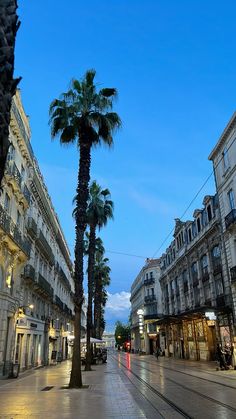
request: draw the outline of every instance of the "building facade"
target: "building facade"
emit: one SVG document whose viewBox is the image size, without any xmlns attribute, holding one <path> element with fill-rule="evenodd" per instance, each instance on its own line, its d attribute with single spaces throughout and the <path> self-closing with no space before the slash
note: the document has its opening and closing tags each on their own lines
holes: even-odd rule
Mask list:
<svg viewBox="0 0 236 419">
<path fill-rule="evenodd" d="M 1 330 L 0 351 L 0 375 L 8 375 L 11 363 L 18 363 L 21 371 L 36 366 L 50 364 L 68 358 L 71 354 L 71 337 L 73 333 L 73 325 L 74 307 L 73 300 L 74 292 L 73 269 L 68 248 L 57 216 L 54 209 L 30 143 L 30 131 L 28 119 L 23 111 L 19 90 L 13 100 L 10 127 L 10 146 L 2 193 L 0 197 L 0 326 Z"/>
<path fill-rule="evenodd" d="M 165 353 L 170 356 L 181 358 L 199 360 L 211 360 L 215 358 L 216 342 L 228 343 L 232 341 L 233 327 L 233 314 L 230 284 L 223 242 L 218 197 L 216 196 L 205 196 L 202 209 L 193 211 L 194 220 L 183 222 L 176 218 L 174 239 L 161 258 L 161 268 L 160 283 L 162 291 L 163 317 L 160 321 L 161 330 L 165 338 Z"/>
<path fill-rule="evenodd" d="M 236 113 L 234 113 L 210 155 L 209 158 L 213 163 L 217 193 L 219 198 L 219 206 L 222 225 L 223 237 L 223 241 L 225 248 L 227 268 L 229 273 L 231 291 L 232 291 L 234 322 L 234 343 L 236 343 L 236 330 L 235 326 L 236 318 Z"/>
<path fill-rule="evenodd" d="M 155 351 L 157 346 L 162 346 L 162 339 L 159 333 L 159 328 L 157 325 L 157 320 L 162 316 L 161 295 L 161 290 L 159 281 L 160 271 L 160 263 L 159 259 L 147 259 L 145 266 L 141 270 L 131 287 L 131 348 L 135 351 L 139 350 L 147 354 L 151 354 Z"/>
</svg>

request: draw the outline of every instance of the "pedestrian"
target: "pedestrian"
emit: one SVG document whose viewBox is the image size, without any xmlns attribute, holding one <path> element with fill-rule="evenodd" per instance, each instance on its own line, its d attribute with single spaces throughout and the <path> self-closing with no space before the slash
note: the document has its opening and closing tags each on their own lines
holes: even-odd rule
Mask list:
<svg viewBox="0 0 236 419">
<path fill-rule="evenodd" d="M 217 345 L 216 356 L 218 361 L 220 365 L 220 369 L 223 370 L 229 369 L 228 368 L 226 364 L 225 358 L 225 354 L 222 348 L 221 344 L 218 343 Z"/>
<path fill-rule="evenodd" d="M 156 350 L 155 355 L 158 361 L 158 357 L 159 357 L 161 352 L 159 347 L 157 347 Z"/>
</svg>

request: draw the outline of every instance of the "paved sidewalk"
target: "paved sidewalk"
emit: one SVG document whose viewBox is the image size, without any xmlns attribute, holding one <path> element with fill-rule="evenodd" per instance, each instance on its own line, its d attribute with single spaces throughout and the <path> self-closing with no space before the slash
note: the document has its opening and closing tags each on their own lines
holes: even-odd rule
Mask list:
<svg viewBox="0 0 236 419">
<path fill-rule="evenodd" d="M 1 382 L 0 393 L 0 418 L 5 419 L 18 418 L 16 419 L 39 418 L 48 418 L 52 419 L 57 418 L 101 419 L 118 418 L 134 419 L 139 418 L 148 418 L 153 419 L 158 417 L 156 413 L 142 396 L 134 391 L 132 385 L 129 392 L 129 385 L 123 377 L 116 363 L 110 359 L 107 364 L 94 366 L 92 372 L 83 372 L 83 384 L 89 384 L 89 389 L 75 389 L 69 390 L 60 388 L 68 384 L 71 366 L 71 362 L 67 361 L 54 367 L 49 367 L 33 371 L 33 372 L 18 379 L 13 379 Z M 48 386 L 53 387 L 45 391 L 41 391 Z"/>
</svg>

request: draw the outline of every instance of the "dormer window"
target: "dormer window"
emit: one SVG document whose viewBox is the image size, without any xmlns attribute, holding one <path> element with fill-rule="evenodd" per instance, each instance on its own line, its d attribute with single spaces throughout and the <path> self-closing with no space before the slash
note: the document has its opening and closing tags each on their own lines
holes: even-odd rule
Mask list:
<svg viewBox="0 0 236 419">
<path fill-rule="evenodd" d="M 188 233 L 189 242 L 193 241 L 192 240 L 192 233 L 191 228 L 189 228 Z"/>
<path fill-rule="evenodd" d="M 210 203 L 207 207 L 207 211 L 208 219 L 209 223 L 212 219 L 212 211 Z"/>
<path fill-rule="evenodd" d="M 197 218 L 197 230 L 199 234 L 201 230 L 201 227 L 200 218 Z"/>
</svg>

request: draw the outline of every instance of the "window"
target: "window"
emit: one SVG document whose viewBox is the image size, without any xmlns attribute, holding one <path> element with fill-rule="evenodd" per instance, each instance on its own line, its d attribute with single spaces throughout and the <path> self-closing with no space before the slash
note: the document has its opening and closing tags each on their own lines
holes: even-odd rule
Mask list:
<svg viewBox="0 0 236 419">
<path fill-rule="evenodd" d="M 232 189 L 230 189 L 228 193 L 228 197 L 230 210 L 236 209 L 235 208 L 235 202 L 234 193 Z"/>
<path fill-rule="evenodd" d="M 208 260 L 206 255 L 204 255 L 201 259 L 201 265 L 203 273 L 207 273 L 208 271 Z"/>
<path fill-rule="evenodd" d="M 23 165 L 21 165 L 21 173 L 22 181 L 25 181 L 25 169 Z"/>
<path fill-rule="evenodd" d="M 15 154 L 15 149 L 13 145 L 11 144 L 10 144 L 8 152 L 8 156 L 7 157 L 8 161 L 10 161 L 14 160 Z"/>
<path fill-rule="evenodd" d="M 200 233 L 201 227 L 200 218 L 197 218 L 197 229 L 198 233 Z"/>
<path fill-rule="evenodd" d="M 202 224 L 204 227 L 207 223 L 207 214 L 205 208 L 202 212 Z"/>
<path fill-rule="evenodd" d="M 221 274 L 218 274 L 215 278 L 215 279 L 216 295 L 219 296 L 223 294 L 224 293 L 223 284 L 222 278 Z"/>
<path fill-rule="evenodd" d="M 225 147 L 223 152 L 222 154 L 223 162 L 224 170 L 226 171 L 229 167 L 229 158 L 228 151 L 227 147 Z"/>
<path fill-rule="evenodd" d="M 154 278 L 153 277 L 153 272 L 150 272 L 150 279 Z"/>
<path fill-rule="evenodd" d="M 10 209 L 10 198 L 8 194 L 6 193 L 5 195 L 4 208 L 8 213 Z"/>
<path fill-rule="evenodd" d="M 192 233 L 193 237 L 195 237 L 197 232 L 196 231 L 196 224 L 194 221 L 192 224 Z"/>
<path fill-rule="evenodd" d="M 191 229 L 188 230 L 188 234 L 189 242 L 193 241 L 192 240 L 192 234 Z"/>
<path fill-rule="evenodd" d="M 20 230 L 21 230 L 21 215 L 19 211 L 17 209 L 17 225 Z"/>
<path fill-rule="evenodd" d="M 195 261 L 191 266 L 191 270 L 193 275 L 197 275 L 198 273 L 197 264 Z"/>
<path fill-rule="evenodd" d="M 204 284 L 204 293 L 205 301 L 209 301 L 211 298 L 210 286 L 209 281 L 206 281 Z"/>
<path fill-rule="evenodd" d="M 217 244 L 214 248 L 213 246 L 212 252 L 212 256 L 215 260 L 216 259 L 220 258 L 221 255 L 219 246 Z"/>
<path fill-rule="evenodd" d="M 212 219 L 212 212 L 210 203 L 207 207 L 207 211 L 208 219 L 209 223 Z"/>
</svg>

